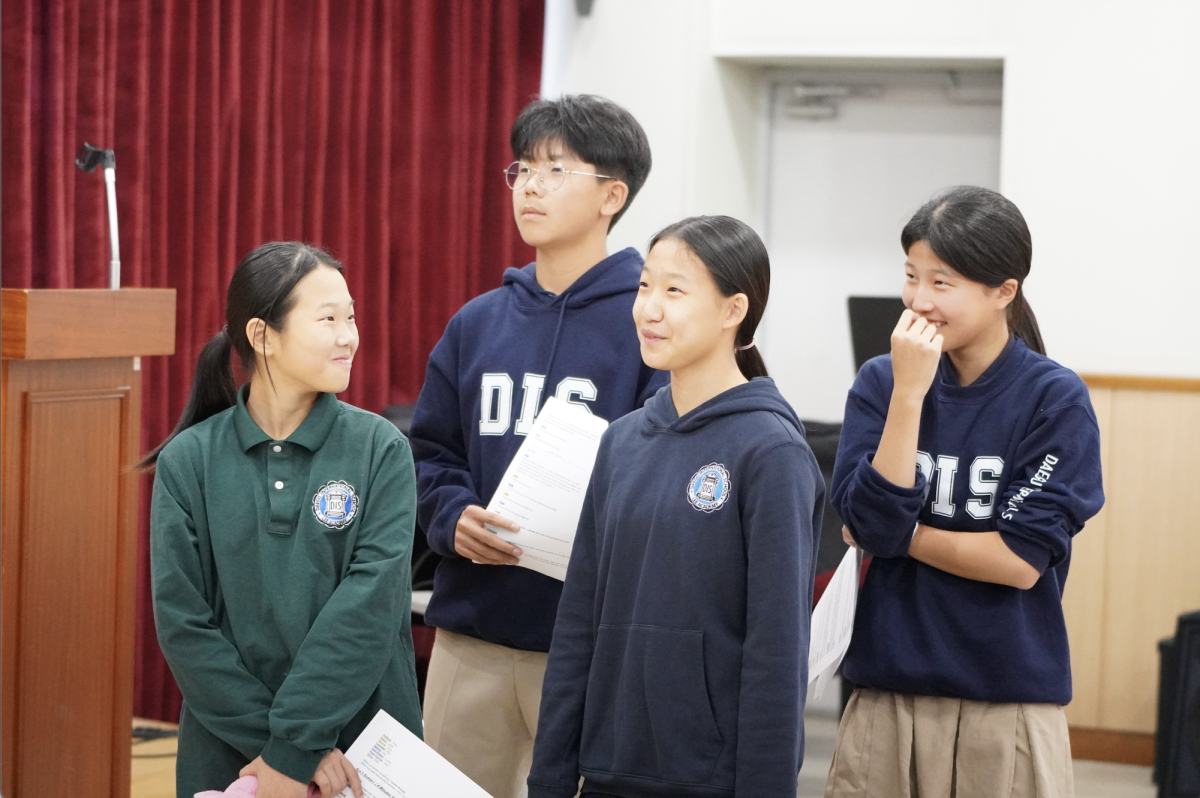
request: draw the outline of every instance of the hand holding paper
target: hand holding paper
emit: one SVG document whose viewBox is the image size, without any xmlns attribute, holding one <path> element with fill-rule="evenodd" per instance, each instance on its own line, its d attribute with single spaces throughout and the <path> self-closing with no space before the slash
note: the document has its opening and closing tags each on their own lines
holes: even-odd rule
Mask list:
<svg viewBox="0 0 1200 798">
<path fill-rule="evenodd" d="M 608 425 L 606 421 L 570 403 L 551 397 L 542 408 L 530 433 L 510 464 L 487 509 L 518 524 L 521 531 L 516 533 L 489 525 L 487 529 L 522 549 L 518 564 L 557 579 L 564 580 L 586 490 L 598 450 L 600 438 Z"/>
<path fill-rule="evenodd" d="M 488 798 L 487 793 L 384 711 L 380 710 L 347 751 L 346 757 L 355 767 L 361 780 L 363 798 Z M 354 798 L 348 786 L 338 798 Z"/>
<path fill-rule="evenodd" d="M 462 513 L 455 527 L 455 549 L 458 554 L 480 564 L 497 565 L 516 565 L 521 551 L 510 542 L 497 536 L 492 530 L 509 524 L 512 528 L 508 531 L 518 532 L 520 526 L 504 518 L 477 505 L 470 505 Z"/>
</svg>

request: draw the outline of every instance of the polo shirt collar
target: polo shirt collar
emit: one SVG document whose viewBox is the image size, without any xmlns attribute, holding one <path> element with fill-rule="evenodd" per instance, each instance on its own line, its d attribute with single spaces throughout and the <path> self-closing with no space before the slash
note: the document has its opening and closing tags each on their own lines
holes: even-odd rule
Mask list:
<svg viewBox="0 0 1200 798">
<path fill-rule="evenodd" d="M 314 452 L 322 446 L 331 431 L 338 414 L 338 400 L 334 394 L 320 393 L 309 414 L 302 423 L 286 440 L 304 447 Z M 243 451 L 248 451 L 257 444 L 272 440 L 257 424 L 250 415 L 246 406 L 250 386 L 248 382 L 242 386 L 237 395 L 237 403 L 233 415 L 234 427 Z"/>
</svg>

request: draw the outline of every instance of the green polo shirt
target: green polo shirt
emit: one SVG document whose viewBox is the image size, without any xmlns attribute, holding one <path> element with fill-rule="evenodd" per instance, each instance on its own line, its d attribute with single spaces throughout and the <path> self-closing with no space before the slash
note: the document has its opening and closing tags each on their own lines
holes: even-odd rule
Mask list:
<svg viewBox="0 0 1200 798">
<path fill-rule="evenodd" d="M 247 762 L 260 755 L 270 766 L 304 783 L 310 780 L 322 756 L 335 746 L 344 751 L 380 708 L 386 710 L 419 736 L 421 729 L 410 625 L 411 582 L 410 565 L 416 501 L 413 463 L 408 441 L 385 419 L 339 402 L 333 394 L 322 394 L 301 426 L 285 440 L 273 440 L 256 425 L 245 407 L 248 384 L 239 391 L 238 404 L 178 434 L 158 457 L 151 513 L 151 558 L 155 620 L 162 649 L 182 692 L 186 708 L 204 728 L 189 739 L 187 722 L 181 727 L 179 769 L 204 769 L 217 739 L 241 753 Z M 203 787 L 224 789 L 228 782 Z"/>
</svg>

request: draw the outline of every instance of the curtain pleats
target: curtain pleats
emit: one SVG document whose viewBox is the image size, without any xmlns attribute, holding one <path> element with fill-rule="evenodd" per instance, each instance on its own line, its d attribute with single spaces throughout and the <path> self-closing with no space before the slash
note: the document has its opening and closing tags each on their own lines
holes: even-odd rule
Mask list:
<svg viewBox="0 0 1200 798">
<path fill-rule="evenodd" d="M 417 398 L 427 357 L 449 318 L 465 301 L 499 284 L 502 269 L 530 261 L 533 252 L 518 237 L 500 172 L 509 161 L 508 130 L 518 111 L 538 92 L 544 0 L 259 0 L 2 0 L 2 27 L 3 248 L 0 279 L 5 287 L 95 288 L 108 286 L 108 238 L 103 177 L 76 170 L 73 156 L 83 141 L 116 151 L 123 286 L 175 287 L 178 299 L 176 355 L 143 360 L 143 450 L 168 435 L 186 400 L 198 350 L 223 324 L 224 292 L 239 257 L 266 240 L 299 239 L 324 247 L 345 263 L 363 338 L 354 377 L 343 400 L 374 411 Z M 139 716 L 177 718 L 180 697 L 157 647 L 150 604 L 147 531 L 150 479 L 142 480 L 135 709 Z"/>
</svg>

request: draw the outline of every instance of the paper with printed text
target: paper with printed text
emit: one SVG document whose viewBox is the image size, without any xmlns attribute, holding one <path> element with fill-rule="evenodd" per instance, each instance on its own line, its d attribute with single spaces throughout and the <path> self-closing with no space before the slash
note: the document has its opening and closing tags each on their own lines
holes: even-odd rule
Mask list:
<svg viewBox="0 0 1200 798">
<path fill-rule="evenodd" d="M 816 681 L 815 692 L 817 697 L 822 695 L 842 661 L 850 643 L 853 629 L 862 558 L 861 550 L 852 546 L 846 553 L 821 597 L 812 615 L 810 628 L 809 671 L 809 683 Z"/>
<path fill-rule="evenodd" d="M 345 753 L 358 772 L 362 785 L 364 798 L 489 798 L 486 792 L 434 751 L 386 712 L 381 709 Z M 353 791 L 348 786 L 337 798 L 353 798 Z"/>
<path fill-rule="evenodd" d="M 530 433 L 515 455 L 486 509 L 518 524 L 521 530 L 515 533 L 488 525 L 487 529 L 521 548 L 520 565 L 560 580 L 564 580 L 586 491 L 598 450 L 600 439 L 609 422 L 573 404 L 551 397 L 541 409 Z"/>
</svg>

